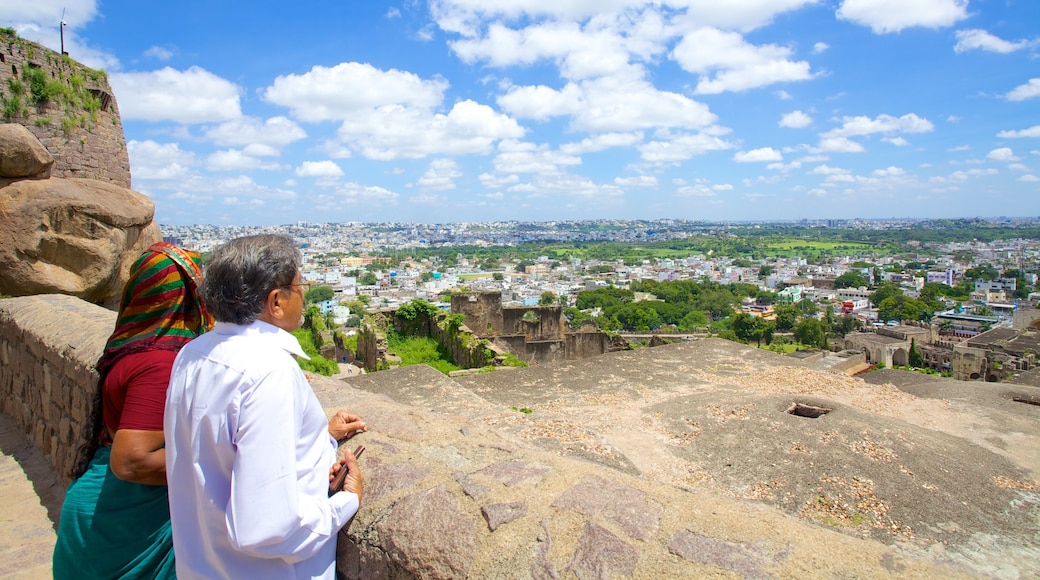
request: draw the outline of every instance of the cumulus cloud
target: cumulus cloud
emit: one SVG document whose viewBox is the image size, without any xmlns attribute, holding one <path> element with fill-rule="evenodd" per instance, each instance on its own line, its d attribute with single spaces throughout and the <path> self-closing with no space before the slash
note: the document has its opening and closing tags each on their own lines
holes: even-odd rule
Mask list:
<svg viewBox="0 0 1040 580">
<path fill-rule="evenodd" d="M 495 141 L 503 139 L 518 139 L 526 133 L 514 119 L 494 111 L 491 107 L 466 99 L 455 104 L 447 114 L 433 113 L 427 110 L 397 106 L 388 106 L 357 114 L 339 128 L 337 135 L 349 147 L 369 159 L 390 160 L 405 158 L 420 158 L 434 154 L 457 155 L 490 153 L 493 149 Z"/>
<path fill-rule="evenodd" d="M 300 177 L 335 178 L 343 176 L 344 174 L 341 168 L 334 162 L 330 160 L 325 160 L 321 161 L 306 161 L 301 163 L 295 170 L 295 174 Z"/>
<path fill-rule="evenodd" d="M 1035 125 L 1035 126 L 1022 130 L 1007 130 L 998 132 L 997 137 L 1002 138 L 1035 138 L 1040 137 L 1040 125 Z"/>
<path fill-rule="evenodd" d="M 316 66 L 306 73 L 298 75 L 292 74 L 276 78 L 273 84 L 264 91 L 264 98 L 270 102 L 289 108 L 295 117 L 307 122 L 315 122 L 333 120 L 344 120 L 376 108 L 394 106 L 423 109 L 434 108 L 442 102 L 444 92 L 448 87 L 448 82 L 441 78 L 425 80 L 412 73 L 391 69 L 387 71 L 380 70 L 366 63 L 347 62 L 331 67 Z"/>
<path fill-rule="evenodd" d="M 458 163 L 450 159 L 434 159 L 430 164 L 427 170 L 417 182 L 418 186 L 424 189 L 437 190 L 452 190 L 456 188 L 455 179 L 462 176 L 463 174 L 459 167 Z"/>
<path fill-rule="evenodd" d="M 933 131 L 934 125 L 929 121 L 912 113 L 897 118 L 889 115 L 883 114 L 874 119 L 865 116 L 847 117 L 842 118 L 842 126 L 822 134 L 823 138 L 865 136 L 878 133 L 884 134 L 899 133 L 923 133 Z"/>
<path fill-rule="evenodd" d="M 230 149 L 232 150 L 219 151 L 212 154 L 206 159 L 206 168 L 211 171 L 236 171 L 259 170 L 275 170 L 280 169 L 280 165 L 276 163 L 264 162 L 239 150 Z"/>
<path fill-rule="evenodd" d="M 618 177 L 613 180 L 615 184 L 621 187 L 655 187 L 658 185 L 658 181 L 656 177 L 651 175 L 640 175 L 638 176 L 624 178 Z"/>
<path fill-rule="evenodd" d="M 899 147 L 910 145 L 908 141 L 902 137 L 886 137 L 881 140 L 887 142 Z"/>
<path fill-rule="evenodd" d="M 778 123 L 780 127 L 795 128 L 803 128 L 812 124 L 813 120 L 810 116 L 800 110 L 798 110 L 785 114 Z"/>
<path fill-rule="evenodd" d="M 645 80 L 629 80 L 608 77 L 576 83 L 569 83 L 559 91 L 543 86 L 514 88 L 498 99 L 499 105 L 506 111 L 521 118 L 544 119 L 554 115 L 571 115 L 571 129 L 578 131 L 598 132 L 622 132 L 661 127 L 684 128 L 700 128 L 715 123 L 716 117 L 707 106 L 678 93 L 658 90 Z"/>
<path fill-rule="evenodd" d="M 162 61 L 168 60 L 173 57 L 173 52 L 166 48 L 158 46 L 152 46 L 143 53 L 147 57 Z"/>
<path fill-rule="evenodd" d="M 1018 178 L 1018 181 L 1032 183 L 1040 182 L 1040 177 L 1035 176 L 1031 174 L 1027 174 L 1022 176 Z"/>
<path fill-rule="evenodd" d="M 563 172 L 565 167 L 578 165 L 582 163 L 579 157 L 552 150 L 548 145 L 537 145 L 533 143 L 506 140 L 499 144 L 499 152 L 493 160 L 497 172 L 501 174 L 522 174 L 526 173 L 547 174 L 559 174 Z"/>
<path fill-rule="evenodd" d="M 675 195 L 679 197 L 700 197 L 704 198 L 709 197 L 716 197 L 717 193 L 707 186 L 699 183 L 698 184 L 688 185 L 680 187 L 675 191 Z"/>
<path fill-rule="evenodd" d="M 274 147 L 282 147 L 296 141 L 304 139 L 307 135 L 299 125 L 285 117 L 278 116 L 262 121 L 254 117 L 241 117 L 207 129 L 205 133 L 206 138 L 221 146 L 238 146 L 259 144 Z"/>
<path fill-rule="evenodd" d="M 766 147 L 745 152 L 743 151 L 737 152 L 732 159 L 737 162 L 767 162 L 782 161 L 782 154 L 770 147 Z"/>
<path fill-rule="evenodd" d="M 813 47 L 812 54 L 820 54 L 828 50 L 831 47 L 827 43 L 821 42 L 816 42 Z"/>
<path fill-rule="evenodd" d="M 1004 147 L 992 150 L 987 155 L 987 159 L 995 161 L 1008 162 L 1018 161 L 1020 159 L 1015 156 L 1011 148 Z"/>
<path fill-rule="evenodd" d="M 968 17 L 968 0 L 843 0 L 836 13 L 838 18 L 869 27 L 877 34 L 898 32 L 910 27 L 939 28 L 950 26 Z"/>
<path fill-rule="evenodd" d="M 616 147 L 630 147 L 642 141 L 643 137 L 643 132 L 638 132 L 618 133 L 613 132 L 595 135 L 584 139 L 580 142 L 572 143 L 567 143 L 560 146 L 560 151 L 567 154 L 578 155 L 585 153 L 600 151 Z"/>
<path fill-rule="evenodd" d="M 961 53 L 970 50 L 981 50 L 1003 54 L 1007 54 L 1029 46 L 1029 41 L 1009 42 L 993 35 L 984 30 L 978 29 L 970 29 L 968 30 L 961 30 L 956 32 L 957 43 L 954 47 L 954 52 Z"/>
<path fill-rule="evenodd" d="M 169 121 L 186 124 L 227 121 L 241 116 L 239 89 L 236 85 L 197 66 L 181 71 L 168 67 L 152 72 L 111 74 L 109 80 L 114 92 L 119 95 L 120 114 L 123 119 L 141 120 L 154 122 Z"/>
<path fill-rule="evenodd" d="M 140 141 L 132 140 L 127 143 L 127 149 L 133 173 L 134 180 L 157 180 L 161 181 L 182 179 L 189 175 L 190 168 L 194 163 L 194 154 L 189 151 L 182 151 L 177 143 L 171 143 L 161 144 L 154 141 Z"/>
<path fill-rule="evenodd" d="M 1011 101 L 1020 101 L 1040 96 L 1040 78 L 1032 78 L 1026 84 L 1018 86 L 1006 95 L 1006 98 Z"/>
<path fill-rule="evenodd" d="M 717 94 L 729 91 L 737 92 L 767 86 L 774 83 L 807 80 L 812 78 L 809 64 L 804 61 L 793 61 L 788 58 L 792 53 L 791 49 L 772 44 L 757 46 L 747 43 L 740 34 L 706 27 L 692 31 L 685 35 L 671 52 L 671 56 L 684 70 L 701 75 L 694 92 L 698 94 Z"/>
<path fill-rule="evenodd" d="M 845 137 L 823 137 L 813 152 L 822 153 L 857 153 L 865 151 L 865 148 L 860 144 Z"/>
<path fill-rule="evenodd" d="M 706 133 L 669 135 L 667 140 L 655 140 L 637 147 L 643 160 L 655 164 L 662 164 L 677 163 L 708 152 L 732 149 L 736 147 L 731 143 L 717 136 Z"/>
</svg>

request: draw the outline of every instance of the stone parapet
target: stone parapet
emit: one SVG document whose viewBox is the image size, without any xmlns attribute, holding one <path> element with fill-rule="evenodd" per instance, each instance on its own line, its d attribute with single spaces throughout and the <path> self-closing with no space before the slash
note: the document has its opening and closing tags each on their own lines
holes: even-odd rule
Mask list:
<svg viewBox="0 0 1040 580">
<path fill-rule="evenodd" d="M 18 428 L 28 435 L 37 449 L 47 457 L 64 483 L 70 482 L 67 475 L 75 461 L 81 433 L 90 413 L 90 402 L 97 386 L 97 376 L 94 366 L 115 323 L 115 312 L 66 295 L 46 294 L 0 300 L 0 410 L 14 421 Z"/>
</svg>

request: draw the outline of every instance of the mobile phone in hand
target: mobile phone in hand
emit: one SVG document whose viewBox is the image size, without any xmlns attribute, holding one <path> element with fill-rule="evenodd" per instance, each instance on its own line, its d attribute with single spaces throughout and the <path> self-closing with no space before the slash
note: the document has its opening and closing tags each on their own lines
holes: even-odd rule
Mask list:
<svg viewBox="0 0 1040 580">
<path fill-rule="evenodd" d="M 330 497 L 341 490 L 344 482 L 349 472 L 346 465 L 341 465 L 341 469 L 337 474 L 329 486 L 328 495 Z M 365 449 L 363 445 L 356 447 L 354 453 L 355 459 L 359 458 Z"/>
</svg>

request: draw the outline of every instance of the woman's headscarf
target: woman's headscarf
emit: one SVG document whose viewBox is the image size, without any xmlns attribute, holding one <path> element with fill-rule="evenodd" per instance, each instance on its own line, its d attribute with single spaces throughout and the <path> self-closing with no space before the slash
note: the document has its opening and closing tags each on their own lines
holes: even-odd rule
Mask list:
<svg viewBox="0 0 1040 580">
<path fill-rule="evenodd" d="M 202 281 L 202 272 L 199 263 L 200 255 L 165 242 L 159 242 L 151 246 L 132 266 L 120 304 L 115 328 L 96 367 L 102 377 L 120 357 L 130 353 L 152 350 L 178 350 L 189 341 L 212 327 L 213 320 L 198 297 L 198 287 Z"/>
</svg>

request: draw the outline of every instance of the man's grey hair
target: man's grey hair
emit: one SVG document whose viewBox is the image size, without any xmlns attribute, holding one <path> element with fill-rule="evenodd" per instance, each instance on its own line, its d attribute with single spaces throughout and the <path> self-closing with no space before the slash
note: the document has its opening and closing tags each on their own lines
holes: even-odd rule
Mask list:
<svg viewBox="0 0 1040 580">
<path fill-rule="evenodd" d="M 263 313 L 268 295 L 273 289 L 289 287 L 300 270 L 302 259 L 297 243 L 287 235 L 261 234 L 234 239 L 223 244 L 213 251 L 204 267 L 204 280 L 200 288 L 200 295 L 204 305 L 217 321 L 239 324 L 248 324 L 254 321 Z"/>
</svg>

